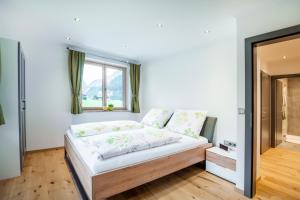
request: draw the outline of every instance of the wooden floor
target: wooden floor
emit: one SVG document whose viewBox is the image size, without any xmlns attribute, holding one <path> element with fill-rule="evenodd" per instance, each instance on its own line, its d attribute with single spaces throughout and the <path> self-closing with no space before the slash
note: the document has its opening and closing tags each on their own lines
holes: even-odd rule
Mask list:
<svg viewBox="0 0 300 200">
<path fill-rule="evenodd" d="M 49 199 L 62 200 L 73 200 L 80 199 L 64 160 L 64 154 L 62 149 L 31 153 L 26 156 L 24 172 L 22 176 L 17 178 L 6 180 L 0 182 L 0 199 L 10 200 L 15 199 L 20 199 L 29 200 L 40 199 L 45 200 Z M 149 183 L 134 189 L 115 196 L 109 199 L 112 200 L 169 200 L 175 199 L 184 200 L 205 200 L 226 199 L 230 200 L 239 199 L 247 199 L 234 190 L 234 185 L 224 180 L 204 171 L 197 167 L 191 167 Z"/>
<path fill-rule="evenodd" d="M 72 179 L 68 171 L 64 158 L 64 152 L 62 148 L 58 150 L 53 150 L 31 153 L 27 154 L 25 160 L 25 164 L 23 174 L 22 176 L 16 178 L 3 181 L 0 182 L 0 199 L 6 200 L 15 199 L 30 200 L 39 199 L 43 200 L 52 199 L 62 200 L 67 199 L 78 199 L 78 195 Z"/>
<path fill-rule="evenodd" d="M 287 148 L 273 148 L 264 153 L 261 157 L 261 179 L 257 185 L 257 192 L 256 199 L 263 199 L 286 200 L 293 200 L 300 199 L 300 151 L 296 151 L 288 149 L 288 145 Z"/>
<path fill-rule="evenodd" d="M 24 171 L 22 176 L 17 178 L 6 180 L 0 182 L 0 199 L 7 200 L 17 199 L 30 200 L 40 199 L 43 200 L 75 200 L 80 199 L 64 160 L 64 155 L 62 149 L 31 153 L 26 156 Z M 197 167 L 193 166 L 152 182 L 110 198 L 110 200 L 170 200 L 174 199 L 185 200 L 230 200 L 247 199 L 234 189 L 234 185 L 226 181 L 200 169 Z M 264 199 L 281 200 L 300 199 L 300 152 L 295 152 L 284 149 L 271 149 L 262 156 L 262 178 L 257 187 L 257 191 L 256 200 Z"/>
</svg>

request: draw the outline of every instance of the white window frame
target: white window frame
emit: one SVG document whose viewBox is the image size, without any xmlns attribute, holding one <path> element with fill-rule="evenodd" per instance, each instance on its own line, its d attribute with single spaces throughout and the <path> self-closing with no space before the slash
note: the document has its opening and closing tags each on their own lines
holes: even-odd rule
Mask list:
<svg viewBox="0 0 300 200">
<path fill-rule="evenodd" d="M 114 107 L 113 111 L 118 111 L 127 110 L 127 68 L 113 64 L 109 64 L 102 62 L 98 62 L 91 60 L 86 60 L 84 64 L 90 64 L 96 66 L 102 67 L 102 107 L 83 107 L 83 110 L 86 111 L 101 111 L 105 110 L 102 108 L 107 107 L 107 96 L 106 69 L 108 68 L 122 70 L 123 80 L 123 107 Z M 82 102 L 82 98 L 81 96 L 81 100 Z"/>
</svg>

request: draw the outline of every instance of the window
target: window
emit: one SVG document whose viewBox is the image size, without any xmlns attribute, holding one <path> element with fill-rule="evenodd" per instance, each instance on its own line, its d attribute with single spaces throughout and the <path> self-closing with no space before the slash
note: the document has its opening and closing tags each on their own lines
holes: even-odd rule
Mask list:
<svg viewBox="0 0 300 200">
<path fill-rule="evenodd" d="M 102 109 L 110 104 L 113 104 L 115 109 L 126 109 L 126 68 L 120 67 L 99 63 L 88 61 L 86 61 L 84 67 L 82 85 L 82 103 L 83 109 L 90 110 L 98 110 Z"/>
</svg>

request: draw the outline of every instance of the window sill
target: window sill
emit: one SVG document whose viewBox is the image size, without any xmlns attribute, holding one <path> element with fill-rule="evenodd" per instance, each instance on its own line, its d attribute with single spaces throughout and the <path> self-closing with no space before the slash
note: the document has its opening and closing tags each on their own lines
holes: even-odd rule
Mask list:
<svg viewBox="0 0 300 200">
<path fill-rule="evenodd" d="M 84 114 L 85 113 L 98 112 L 108 113 L 123 112 L 131 112 L 131 111 L 126 109 L 122 109 L 110 111 L 98 109 L 83 109 Z"/>
</svg>

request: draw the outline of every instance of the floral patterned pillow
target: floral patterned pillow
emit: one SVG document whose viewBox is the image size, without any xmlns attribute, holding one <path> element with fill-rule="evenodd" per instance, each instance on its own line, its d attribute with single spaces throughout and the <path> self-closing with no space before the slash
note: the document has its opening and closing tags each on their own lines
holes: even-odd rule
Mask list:
<svg viewBox="0 0 300 200">
<path fill-rule="evenodd" d="M 151 109 L 143 118 L 141 123 L 145 125 L 151 126 L 157 128 L 163 128 L 166 122 L 168 121 L 171 116 L 173 112 L 169 110 L 163 109 Z"/>
<path fill-rule="evenodd" d="M 208 111 L 190 110 L 176 110 L 172 117 L 166 126 L 168 130 L 182 134 L 195 138 L 199 138 L 201 130 L 206 118 L 207 112 Z"/>
</svg>

